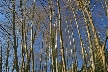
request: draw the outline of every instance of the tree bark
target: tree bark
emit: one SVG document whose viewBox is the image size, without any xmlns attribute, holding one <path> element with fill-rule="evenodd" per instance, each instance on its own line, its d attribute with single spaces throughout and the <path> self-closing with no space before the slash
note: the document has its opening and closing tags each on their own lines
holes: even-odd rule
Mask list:
<svg viewBox="0 0 108 72">
<path fill-rule="evenodd" d="M 58 13 L 58 21 L 59 25 L 60 37 L 60 47 L 61 51 L 60 49 L 61 53 L 62 59 L 61 57 L 62 61 L 62 66 L 63 64 L 62 72 L 66 72 L 66 65 L 65 58 L 64 49 L 63 42 L 62 29 L 61 17 L 60 10 L 60 4 L 59 0 L 57 0 Z"/>
<path fill-rule="evenodd" d="M 14 49 L 15 62 L 14 64 L 16 68 L 16 71 L 19 72 L 18 60 L 17 51 L 16 40 L 15 27 L 15 0 L 13 2 L 12 8 L 13 6 L 13 22 L 12 20 L 13 26 L 13 31 L 14 43 L 13 47 Z"/>
</svg>

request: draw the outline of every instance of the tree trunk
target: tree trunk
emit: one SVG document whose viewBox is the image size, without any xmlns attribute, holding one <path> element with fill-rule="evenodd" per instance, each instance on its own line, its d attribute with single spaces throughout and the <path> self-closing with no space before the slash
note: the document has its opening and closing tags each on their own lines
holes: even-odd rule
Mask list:
<svg viewBox="0 0 108 72">
<path fill-rule="evenodd" d="M 12 8 L 13 6 L 13 22 L 12 20 L 13 26 L 13 31 L 14 43 L 13 47 L 14 49 L 15 62 L 14 64 L 16 68 L 16 71 L 19 72 L 18 60 L 17 51 L 16 40 L 15 27 L 15 0 L 13 2 Z"/>
<path fill-rule="evenodd" d="M 63 42 L 62 29 L 61 17 L 60 10 L 60 5 L 59 0 L 57 0 L 58 13 L 58 19 L 59 21 L 58 20 L 59 24 L 60 37 L 60 46 L 62 58 L 62 66 L 63 64 L 62 72 L 66 72 L 66 68 L 65 59 L 64 49 Z"/>
<path fill-rule="evenodd" d="M 36 71 L 34 69 L 34 53 L 33 44 L 34 40 L 33 35 L 33 30 L 34 20 L 34 16 L 35 4 L 35 0 L 34 0 L 33 5 L 33 9 L 32 18 L 31 31 L 31 48 L 32 60 L 32 72 Z"/>
<path fill-rule="evenodd" d="M 108 1 L 106 0 L 104 0 L 106 7 L 106 15 L 108 18 Z"/>
<path fill-rule="evenodd" d="M 51 68 L 52 72 L 54 72 L 54 66 L 53 61 L 54 63 L 53 57 L 53 53 L 52 52 L 53 48 L 52 41 L 52 13 L 53 15 L 52 10 L 52 1 L 53 0 L 49 1 L 49 5 L 50 13 L 50 41 L 51 39 L 50 44 L 51 57 L 52 62 L 51 63 Z"/>
<path fill-rule="evenodd" d="M 56 20 L 55 29 L 55 35 L 56 33 L 55 40 L 55 45 L 56 57 L 55 61 L 56 65 L 56 70 L 54 71 L 58 72 L 58 59 L 57 46 L 57 35 L 58 37 L 57 29 L 57 25 L 58 27 L 57 23 L 58 25 L 57 21 L 58 23 L 57 18 L 56 16 Z"/>
<path fill-rule="evenodd" d="M 7 52 L 5 53 L 7 53 L 6 57 L 7 55 L 6 60 L 6 72 L 8 72 L 8 66 L 9 68 L 8 63 L 9 51 L 9 40 L 8 43 Z"/>
</svg>

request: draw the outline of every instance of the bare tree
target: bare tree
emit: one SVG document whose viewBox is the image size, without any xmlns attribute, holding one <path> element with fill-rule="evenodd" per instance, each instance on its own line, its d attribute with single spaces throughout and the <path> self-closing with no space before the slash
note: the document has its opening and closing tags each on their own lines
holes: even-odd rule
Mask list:
<svg viewBox="0 0 108 72">
<path fill-rule="evenodd" d="M 17 52 L 16 39 L 16 34 L 15 29 L 16 31 L 15 24 L 15 0 L 13 2 L 12 8 L 13 6 L 13 15 L 12 19 L 13 17 L 12 23 L 13 21 L 13 31 L 14 43 L 13 47 L 14 49 L 14 53 L 15 59 L 13 60 L 15 60 L 14 64 L 17 72 L 19 72 L 18 59 Z"/>
</svg>

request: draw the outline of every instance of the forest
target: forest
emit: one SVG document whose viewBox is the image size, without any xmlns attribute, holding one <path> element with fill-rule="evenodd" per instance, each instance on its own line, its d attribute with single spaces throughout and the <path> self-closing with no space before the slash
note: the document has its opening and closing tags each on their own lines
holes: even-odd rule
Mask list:
<svg viewBox="0 0 108 72">
<path fill-rule="evenodd" d="M 0 72 L 108 72 L 108 0 L 0 0 Z"/>
</svg>

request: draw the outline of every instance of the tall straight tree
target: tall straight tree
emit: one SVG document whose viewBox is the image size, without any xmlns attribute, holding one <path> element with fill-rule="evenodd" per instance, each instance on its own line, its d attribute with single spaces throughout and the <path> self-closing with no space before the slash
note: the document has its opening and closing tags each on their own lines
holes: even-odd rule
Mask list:
<svg viewBox="0 0 108 72">
<path fill-rule="evenodd" d="M 57 48 L 58 44 L 57 46 L 58 41 L 57 43 L 58 38 L 57 40 L 58 32 L 57 34 L 58 29 L 57 31 L 58 22 L 57 15 L 56 17 L 56 24 L 54 25 L 55 29 L 55 56 L 56 54 L 55 60 L 56 68 L 56 72 L 58 72 L 58 57 Z"/>
<path fill-rule="evenodd" d="M 47 1 L 49 2 L 49 8 L 50 16 L 49 14 L 50 18 L 50 27 L 49 25 L 50 29 L 50 38 L 51 42 L 49 42 L 49 50 L 51 51 L 50 55 L 51 53 L 51 61 L 52 59 L 51 64 L 51 71 L 54 72 L 54 67 L 53 60 L 53 56 L 52 49 L 53 51 L 52 38 L 52 18 L 53 14 L 52 9 L 53 8 L 52 5 L 52 3 L 53 5 L 52 0 Z"/>
<path fill-rule="evenodd" d="M 106 15 L 108 18 L 108 1 L 106 0 L 104 0 L 104 1 L 106 8 L 105 12 L 106 10 Z"/>
<path fill-rule="evenodd" d="M 6 54 L 7 52 L 6 57 L 6 72 L 9 72 L 9 68 L 8 63 L 9 65 L 8 61 L 9 55 L 9 40 L 7 44 L 8 44 L 7 50 Z"/>
<path fill-rule="evenodd" d="M 66 67 L 65 58 L 64 49 L 63 40 L 62 29 L 61 16 L 60 10 L 61 12 L 60 7 L 60 2 L 59 1 L 61 0 L 56 0 L 58 9 L 58 21 L 60 34 L 60 48 L 62 59 L 61 57 L 63 67 L 62 70 L 62 72 L 66 72 Z"/>
<path fill-rule="evenodd" d="M 13 2 L 12 5 L 13 9 L 12 13 L 13 17 L 12 18 L 13 30 L 13 34 L 14 42 L 13 46 L 14 50 L 14 57 L 15 55 L 14 61 L 14 65 L 16 69 L 17 72 L 19 72 L 18 59 L 17 52 L 16 39 L 16 35 L 15 28 L 16 30 L 15 25 L 15 15 L 16 17 L 15 12 L 15 4 L 16 0 L 11 1 Z"/>
<path fill-rule="evenodd" d="M 22 29 L 22 41 L 21 45 L 22 51 L 22 62 L 21 71 L 24 72 L 25 70 L 25 61 L 24 63 L 25 50 L 24 46 L 26 45 L 24 45 L 25 41 L 25 24 L 24 20 L 25 22 L 24 16 L 24 12 L 22 12 L 26 9 L 22 8 L 22 5 L 24 7 L 23 1 L 21 0 L 20 1 L 20 5 L 21 13 L 22 19 L 21 17 Z"/>
<path fill-rule="evenodd" d="M 31 30 L 31 49 L 32 61 L 32 72 L 36 71 L 34 69 L 34 53 L 33 44 L 34 40 L 33 35 L 33 31 L 34 19 L 34 14 L 35 10 L 34 12 L 35 8 L 35 0 L 33 2 L 33 10 L 32 17 Z"/>
</svg>

